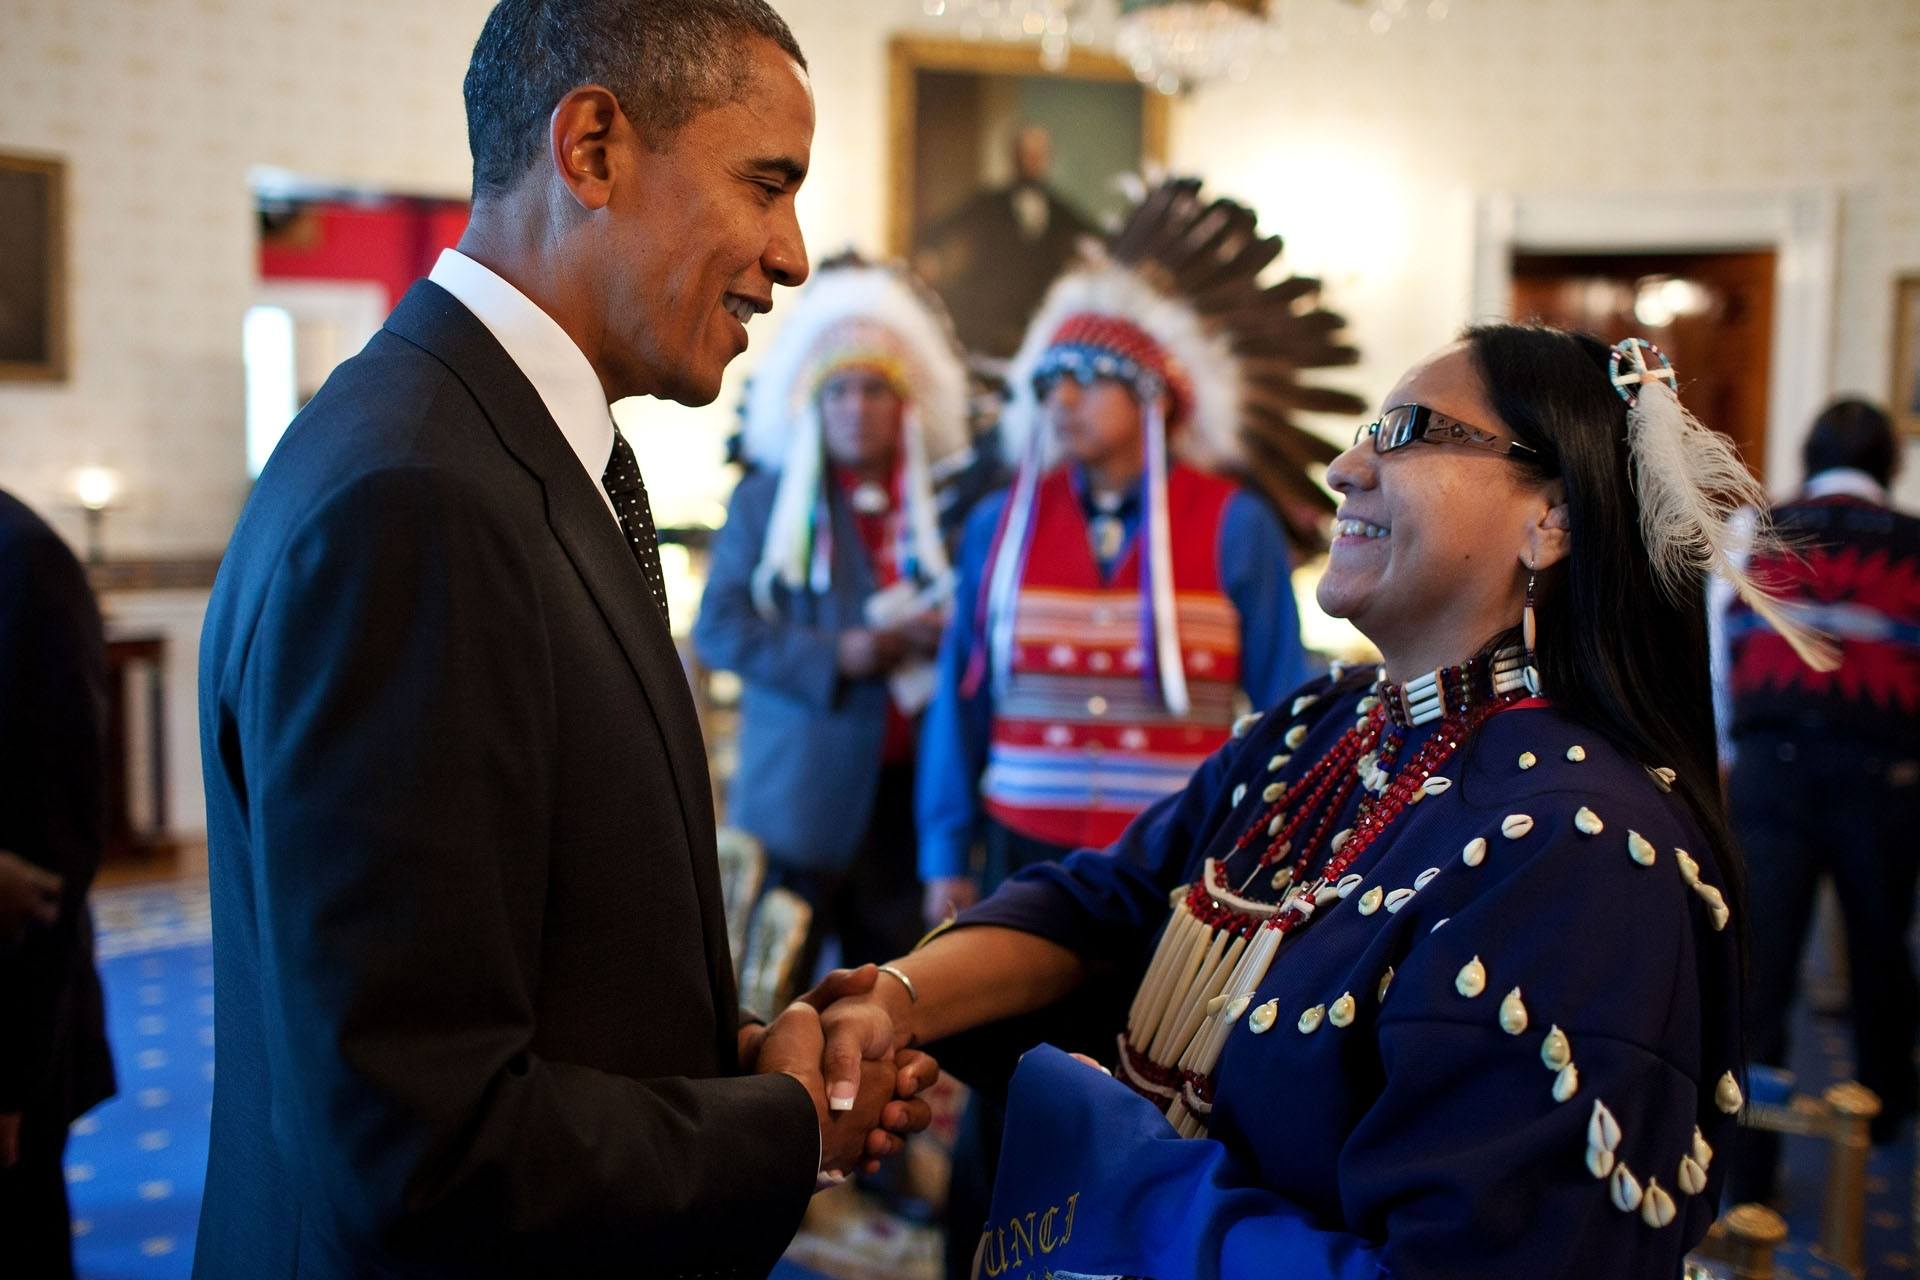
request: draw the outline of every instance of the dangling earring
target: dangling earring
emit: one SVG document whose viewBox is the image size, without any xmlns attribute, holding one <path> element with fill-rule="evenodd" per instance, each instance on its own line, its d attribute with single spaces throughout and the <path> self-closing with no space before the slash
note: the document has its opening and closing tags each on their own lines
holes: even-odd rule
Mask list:
<svg viewBox="0 0 1920 1280">
<path fill-rule="evenodd" d="M 1535 574 L 1532 565 L 1528 563 L 1529 575 L 1526 589 L 1522 623 L 1522 636 L 1525 653 L 1524 677 L 1526 686 L 1531 695 L 1538 696 L 1540 692 L 1540 678 L 1536 658 Z"/>
</svg>

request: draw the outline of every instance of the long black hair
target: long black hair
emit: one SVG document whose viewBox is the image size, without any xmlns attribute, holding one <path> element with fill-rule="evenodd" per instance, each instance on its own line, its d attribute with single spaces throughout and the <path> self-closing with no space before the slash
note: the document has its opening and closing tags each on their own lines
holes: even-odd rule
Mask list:
<svg viewBox="0 0 1920 1280">
<path fill-rule="evenodd" d="M 1564 712 L 1601 733 L 1641 764 L 1674 770 L 1673 789 L 1685 802 L 1703 833 L 1723 878 L 1745 960 L 1745 875 L 1729 826 L 1719 778 L 1714 727 L 1704 580 L 1691 582 L 1676 596 L 1657 583 L 1639 528 L 1639 508 L 1629 470 L 1626 409 L 1607 376 L 1610 346 L 1588 335 L 1538 326 L 1502 324 L 1469 328 L 1464 335 L 1499 418 L 1534 454 L 1510 454 L 1515 464 L 1542 480 L 1558 479 L 1564 487 L 1570 519 L 1570 555 L 1536 576 L 1537 663 L 1543 692 Z"/>
</svg>

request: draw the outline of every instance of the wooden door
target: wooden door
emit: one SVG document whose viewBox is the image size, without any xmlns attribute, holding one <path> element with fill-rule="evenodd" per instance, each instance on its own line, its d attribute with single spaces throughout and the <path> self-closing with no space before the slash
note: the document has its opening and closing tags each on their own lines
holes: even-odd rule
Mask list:
<svg viewBox="0 0 1920 1280">
<path fill-rule="evenodd" d="M 1514 253 L 1512 313 L 1518 319 L 1587 331 L 1610 343 L 1629 336 L 1641 336 L 1663 349 L 1678 369 L 1682 400 L 1700 421 L 1733 437 L 1752 471 L 1765 481 L 1765 470 L 1775 254 L 1771 250 L 1709 253 L 1557 254 Z"/>
</svg>

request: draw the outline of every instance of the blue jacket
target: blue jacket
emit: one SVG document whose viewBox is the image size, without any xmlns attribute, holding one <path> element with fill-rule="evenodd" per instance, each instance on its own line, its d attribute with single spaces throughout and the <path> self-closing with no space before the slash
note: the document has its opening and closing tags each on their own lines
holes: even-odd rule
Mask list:
<svg viewBox="0 0 1920 1280">
<path fill-rule="evenodd" d="M 1207 1139 L 1178 1139 L 1154 1106 L 1116 1081 L 1052 1052 L 1028 1055 L 1014 1078 L 988 1247 L 988 1276 L 1119 1272 L 1165 1280 L 1282 1275 L 1299 1280 L 1482 1280 L 1487 1277 L 1672 1277 L 1715 1217 L 1740 1075 L 1738 920 L 1716 919 L 1711 904 L 1727 882 L 1685 805 L 1636 761 L 1550 705 L 1497 714 L 1441 771 L 1454 785 L 1410 808 L 1353 866 L 1362 883 L 1285 943 L 1225 1042 Z M 1352 725 L 1363 681 L 1310 684 L 1298 704 L 1282 703 L 1200 769 L 1187 790 L 1144 812 L 1108 852 L 1085 851 L 1020 873 L 959 923 L 1010 926 L 1063 944 L 1091 964 L 1138 976 L 1168 915 L 1168 895 L 1262 815 L 1267 781 L 1293 782 Z M 1576 1074 L 1561 1095 L 1546 1041 L 1555 1027 Z M 1597 1101 L 1611 1114 L 1606 1158 L 1590 1155 Z M 1508 993 L 1526 1009 L 1522 1026 L 1501 1021 Z M 1476 959 L 1484 974 L 1478 995 L 1457 984 Z M 1351 1021 L 1322 1017 L 1350 995 Z M 1370 903 L 1373 888 L 1414 891 Z M 1688 1187 L 1697 1155 L 1705 1185 Z"/>
<path fill-rule="evenodd" d="M 889 694 L 883 679 L 847 680 L 838 671 L 837 638 L 844 631 L 864 625 L 864 606 L 876 585 L 852 513 L 838 491 L 829 486 L 833 544 L 830 590 L 793 592 L 777 582 L 772 590 L 776 617 L 762 617 L 751 598 L 750 581 L 762 549 L 780 475 L 763 470 L 745 475 L 735 490 L 725 525 L 715 540 L 708 583 L 693 631 L 695 649 L 707 665 L 737 673 L 743 682 L 738 766 L 728 796 L 728 822 L 757 836 L 775 862 L 807 869 L 834 870 L 846 867 L 862 840 L 873 811 L 881 764 Z"/>
</svg>

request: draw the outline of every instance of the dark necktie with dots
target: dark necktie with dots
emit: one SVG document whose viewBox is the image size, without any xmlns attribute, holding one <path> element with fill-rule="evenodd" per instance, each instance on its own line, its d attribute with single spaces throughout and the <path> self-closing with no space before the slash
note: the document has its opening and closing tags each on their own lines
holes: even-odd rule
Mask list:
<svg viewBox="0 0 1920 1280">
<path fill-rule="evenodd" d="M 669 618 L 656 531 L 644 483 L 633 449 L 616 428 L 612 450 L 603 478 L 603 486 L 615 509 L 619 523 L 664 619 Z"/>
</svg>

